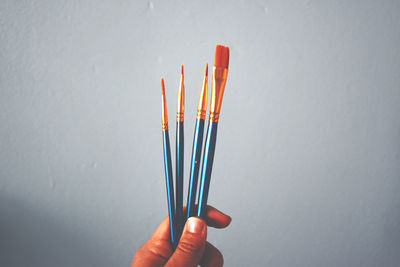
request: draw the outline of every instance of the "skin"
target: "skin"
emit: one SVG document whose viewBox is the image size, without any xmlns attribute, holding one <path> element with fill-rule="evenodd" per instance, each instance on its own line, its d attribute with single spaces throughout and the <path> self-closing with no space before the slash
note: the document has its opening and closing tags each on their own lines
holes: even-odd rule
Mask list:
<svg viewBox="0 0 400 267">
<path fill-rule="evenodd" d="M 169 240 L 169 217 L 166 217 L 161 223 L 147 242 L 142 245 L 135 254 L 131 267 L 144 266 L 165 266 L 169 267 L 174 266 L 199 266 L 215 267 L 223 265 L 223 257 L 220 251 L 211 244 L 206 241 L 207 233 L 207 225 L 216 228 L 225 228 L 231 223 L 231 217 L 210 206 L 207 206 L 207 217 L 205 221 L 197 217 L 192 217 L 188 219 L 184 227 L 182 236 L 174 253 Z"/>
</svg>

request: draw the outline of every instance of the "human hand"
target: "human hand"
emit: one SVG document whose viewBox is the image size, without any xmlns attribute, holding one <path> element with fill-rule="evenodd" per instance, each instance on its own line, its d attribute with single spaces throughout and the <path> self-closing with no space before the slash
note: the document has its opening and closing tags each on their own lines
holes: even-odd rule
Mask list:
<svg viewBox="0 0 400 267">
<path fill-rule="evenodd" d="M 192 217 L 188 219 L 184 227 L 181 238 L 175 252 L 172 251 L 172 247 L 170 243 L 169 222 L 169 217 L 165 218 L 158 227 L 148 241 L 139 248 L 134 257 L 131 267 L 144 266 L 198 266 L 198 265 L 210 267 L 219 266 L 223 266 L 223 257 L 220 251 L 211 244 L 206 241 L 207 229 L 207 225 L 216 228 L 225 228 L 230 224 L 231 218 L 213 207 L 207 205 L 207 217 L 205 222 L 201 219 L 197 217 Z"/>
</svg>

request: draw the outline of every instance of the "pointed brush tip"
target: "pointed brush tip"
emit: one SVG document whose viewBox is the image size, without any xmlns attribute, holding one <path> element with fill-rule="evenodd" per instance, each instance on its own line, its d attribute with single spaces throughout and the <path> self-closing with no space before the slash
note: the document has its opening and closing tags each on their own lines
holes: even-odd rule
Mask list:
<svg viewBox="0 0 400 267">
<path fill-rule="evenodd" d="M 219 67 L 228 68 L 229 62 L 229 47 L 217 44 L 216 47 L 215 54 L 214 65 L 215 67 Z"/>
<path fill-rule="evenodd" d="M 181 64 L 181 70 L 180 81 L 179 90 L 183 95 L 184 89 L 184 75 L 183 64 Z"/>
<path fill-rule="evenodd" d="M 161 77 L 161 93 L 164 94 L 165 94 L 165 92 L 164 79 L 165 78 Z"/>
<path fill-rule="evenodd" d="M 206 62 L 205 71 L 205 76 L 208 76 L 208 61 Z"/>
</svg>

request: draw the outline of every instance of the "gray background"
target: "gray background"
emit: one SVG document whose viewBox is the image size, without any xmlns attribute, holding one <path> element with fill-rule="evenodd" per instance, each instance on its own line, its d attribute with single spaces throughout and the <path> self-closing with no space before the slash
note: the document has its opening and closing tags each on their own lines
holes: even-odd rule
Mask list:
<svg viewBox="0 0 400 267">
<path fill-rule="evenodd" d="M 159 76 L 165 76 L 171 129 L 173 129 L 180 63 L 184 63 L 186 87 L 185 171 L 188 176 L 195 113 L 205 61 L 213 63 L 215 43 L 227 44 L 231 49 L 230 68 L 222 109 L 209 202 L 232 216 L 232 225 L 225 230 L 209 229 L 209 240 L 223 252 L 226 266 L 398 266 L 400 259 L 400 1 L 155 1 L 2 1 L 0 9 L 0 266 L 128 266 L 136 250 L 150 235 L 167 213 L 162 153 Z M 171 130 L 171 139 L 174 145 L 175 131 Z"/>
</svg>

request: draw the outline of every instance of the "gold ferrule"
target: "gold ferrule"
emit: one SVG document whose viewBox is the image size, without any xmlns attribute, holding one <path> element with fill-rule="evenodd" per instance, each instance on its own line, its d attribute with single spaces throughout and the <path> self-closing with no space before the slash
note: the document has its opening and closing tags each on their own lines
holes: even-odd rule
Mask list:
<svg viewBox="0 0 400 267">
<path fill-rule="evenodd" d="M 213 74 L 212 87 L 211 98 L 210 111 L 209 120 L 212 122 L 218 122 L 219 118 L 220 111 L 222 103 L 223 95 L 226 82 L 228 73 L 228 68 L 216 67 L 214 65 L 213 70 Z"/>
<path fill-rule="evenodd" d="M 184 80 L 183 71 L 183 67 L 180 68 L 182 68 L 181 71 L 180 83 L 178 92 L 177 105 L 176 121 L 179 122 L 183 122 L 184 120 Z"/>
<path fill-rule="evenodd" d="M 197 114 L 196 118 L 198 119 L 202 119 L 205 120 L 206 114 L 206 110 L 197 110 Z"/>
<path fill-rule="evenodd" d="M 176 121 L 179 122 L 183 122 L 184 120 L 184 113 L 177 113 L 176 116 Z"/>
<path fill-rule="evenodd" d="M 163 93 L 162 96 L 162 106 L 161 113 L 162 127 L 162 131 L 167 131 L 168 129 L 168 120 L 167 109 L 165 93 Z"/>
<path fill-rule="evenodd" d="M 198 106 L 197 111 L 197 119 L 201 119 L 205 120 L 206 114 L 207 103 L 208 93 L 208 84 L 207 86 L 208 80 L 208 65 L 207 63 L 206 67 L 202 85 L 201 93 L 200 94 Z"/>
</svg>

